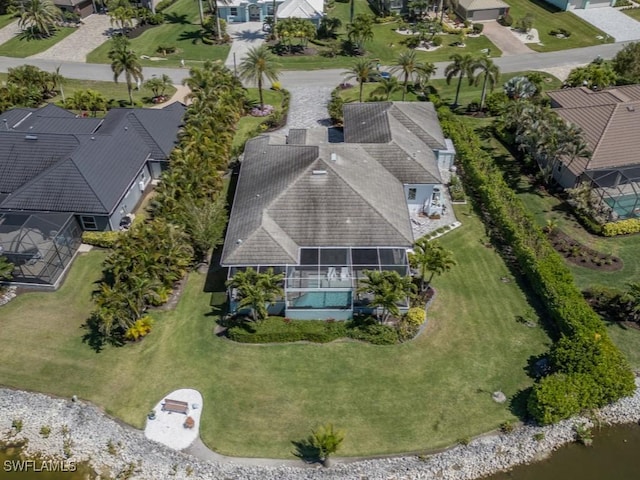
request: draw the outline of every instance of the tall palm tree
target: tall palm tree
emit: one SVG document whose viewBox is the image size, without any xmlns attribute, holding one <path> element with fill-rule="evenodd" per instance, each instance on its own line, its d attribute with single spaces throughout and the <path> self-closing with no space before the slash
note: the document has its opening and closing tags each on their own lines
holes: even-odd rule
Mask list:
<svg viewBox="0 0 640 480">
<path fill-rule="evenodd" d="M 60 70 L 61 66 L 60 65 L 55 68 L 54 72 L 49 75 L 53 85 L 53 89 L 57 89 L 60 93 L 63 102 L 65 102 L 65 96 L 63 88 L 63 85 L 66 79 L 60 74 Z"/>
<path fill-rule="evenodd" d="M 482 57 L 474 62 L 471 68 L 472 73 L 471 78 L 473 78 L 475 84 L 477 87 L 482 77 L 482 91 L 481 96 L 480 109 L 483 111 L 486 97 L 487 84 L 491 90 L 492 91 L 500 76 L 500 71 L 498 66 L 488 57 Z M 476 73 L 477 70 L 481 71 L 477 76 Z"/>
<path fill-rule="evenodd" d="M 200 24 L 203 25 L 204 23 L 204 15 L 202 3 L 202 0 L 196 0 L 198 7 L 199 12 Z"/>
<path fill-rule="evenodd" d="M 54 4 L 52 0 L 29 0 L 23 5 L 23 9 L 18 23 L 19 27 L 28 32 L 32 38 L 36 38 L 49 37 L 55 29 L 55 22 L 61 18 L 62 14 L 59 8 Z"/>
<path fill-rule="evenodd" d="M 403 78 L 403 86 L 402 101 L 404 101 L 407 92 L 409 80 L 413 80 L 416 77 L 420 77 L 422 81 L 428 81 L 428 79 L 435 71 L 435 65 L 429 62 L 425 63 L 417 61 L 415 50 L 409 50 L 401 53 L 391 71 L 400 73 Z"/>
<path fill-rule="evenodd" d="M 472 77 L 472 66 L 475 61 L 473 57 L 469 54 L 457 54 L 457 53 L 450 56 L 451 64 L 447 65 L 444 72 L 446 77 L 447 84 L 450 84 L 452 78 L 458 76 L 458 81 L 456 91 L 455 99 L 453 103 L 454 108 L 458 105 L 459 94 L 463 76 Z"/>
<path fill-rule="evenodd" d="M 347 36 L 350 41 L 356 44 L 360 55 L 364 52 L 364 43 L 372 40 L 374 35 L 373 30 L 373 20 L 369 15 L 358 14 L 352 22 L 347 25 Z"/>
<path fill-rule="evenodd" d="M 383 323 L 392 315 L 397 317 L 400 314 L 398 304 L 413 295 L 414 286 L 410 277 L 402 277 L 397 271 L 388 271 L 366 270 L 362 273 L 366 276 L 361 280 L 358 288 L 358 292 L 372 294 L 371 305 L 383 310 L 382 311 L 381 319 Z"/>
<path fill-rule="evenodd" d="M 343 73 L 345 76 L 345 80 L 354 79 L 359 82 L 359 102 L 363 102 L 363 89 L 364 83 L 368 81 L 373 77 L 377 75 L 377 71 L 372 61 L 367 58 L 361 58 L 356 60 L 351 69 Z"/>
<path fill-rule="evenodd" d="M 111 68 L 114 74 L 114 82 L 118 82 L 119 76 L 124 73 L 126 83 L 130 102 L 133 107 L 133 101 L 132 95 L 133 82 L 143 81 L 142 67 L 135 53 L 131 50 L 129 40 L 125 37 L 121 36 L 117 36 L 112 39 L 112 46 L 108 56 L 111 61 Z"/>
<path fill-rule="evenodd" d="M 275 57 L 270 51 L 267 45 L 264 44 L 258 47 L 252 47 L 248 52 L 244 59 L 240 64 L 238 70 L 240 78 L 246 81 L 257 83 L 261 109 L 264 109 L 263 88 L 264 77 L 273 83 L 278 80 L 281 66 L 276 61 Z"/>
</svg>

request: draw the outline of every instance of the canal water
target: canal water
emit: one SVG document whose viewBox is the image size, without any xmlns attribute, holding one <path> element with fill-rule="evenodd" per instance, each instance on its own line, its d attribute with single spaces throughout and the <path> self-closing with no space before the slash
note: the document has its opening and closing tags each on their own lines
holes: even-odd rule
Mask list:
<svg viewBox="0 0 640 480">
<path fill-rule="evenodd" d="M 589 448 L 578 444 L 570 444 L 557 450 L 554 454 L 547 459 L 530 465 L 525 465 L 514 468 L 511 472 L 491 476 L 486 480 L 640 480 L 640 426 L 634 424 L 603 428 L 599 430 L 595 429 L 593 445 Z"/>
<path fill-rule="evenodd" d="M 593 446 L 587 447 L 577 444 L 571 444 L 561 448 L 547 459 L 533 464 L 516 467 L 512 471 L 491 476 L 484 480 L 640 480 L 640 425 L 624 425 L 604 428 L 595 431 Z M 38 459 L 29 464 L 20 464 L 19 450 L 13 449 L 6 451 L 0 451 L 0 479 L 33 480 L 85 480 L 92 477 L 89 469 L 83 465 L 74 466 L 76 471 L 58 472 L 45 471 L 55 468 L 65 468 L 69 470 L 70 465 L 42 464 Z M 26 471 L 18 472 L 19 466 L 28 467 Z"/>
</svg>

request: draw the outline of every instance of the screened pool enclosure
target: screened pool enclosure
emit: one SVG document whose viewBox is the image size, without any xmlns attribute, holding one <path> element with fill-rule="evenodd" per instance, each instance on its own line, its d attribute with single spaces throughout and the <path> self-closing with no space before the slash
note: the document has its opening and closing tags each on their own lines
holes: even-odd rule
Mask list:
<svg viewBox="0 0 640 480">
<path fill-rule="evenodd" d="M 54 286 L 72 260 L 81 242 L 81 228 L 73 215 L 69 214 L 47 213 L 29 214 L 11 213 L 0 213 L 0 255 L 4 256 L 15 266 L 12 281 L 22 283 Z"/>
<path fill-rule="evenodd" d="M 275 273 L 285 274 L 283 285 L 285 297 L 270 309 L 271 315 L 283 315 L 296 319 L 320 319 L 333 318 L 337 320 L 351 319 L 354 313 L 373 313 L 370 296 L 358 292 L 359 283 L 366 277 L 366 270 L 395 271 L 402 276 L 410 275 L 406 250 L 401 248 L 322 248 L 301 248 L 299 254 L 299 264 L 273 266 L 253 265 L 253 269 L 264 272 L 271 267 Z M 229 291 L 232 313 L 237 307 L 236 292 Z M 399 304 L 401 311 L 405 311 L 409 308 L 408 298 Z M 247 267 L 230 267 L 229 279 L 238 271 Z"/>
<path fill-rule="evenodd" d="M 640 166 L 636 165 L 632 166 L 612 169 L 588 171 L 584 173 L 589 180 L 593 188 L 592 193 L 597 199 L 600 204 L 607 213 L 610 220 L 614 221 L 621 219 L 640 217 Z"/>
</svg>

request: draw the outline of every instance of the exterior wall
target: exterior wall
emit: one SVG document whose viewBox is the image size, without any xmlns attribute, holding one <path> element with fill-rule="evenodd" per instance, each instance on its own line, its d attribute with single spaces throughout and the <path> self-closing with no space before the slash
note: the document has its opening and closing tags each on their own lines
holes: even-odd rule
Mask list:
<svg viewBox="0 0 640 480">
<path fill-rule="evenodd" d="M 565 11 L 575 7 L 576 5 L 575 3 L 572 5 L 573 0 L 544 0 L 548 3 L 555 6 L 561 10 Z M 578 4 L 577 8 L 581 8 L 580 5 L 582 2 L 582 0 L 577 0 Z"/>
<path fill-rule="evenodd" d="M 404 184 L 405 198 L 409 206 L 420 207 L 424 204 L 424 202 L 430 198 L 433 192 L 434 184 Z M 410 189 L 416 189 L 416 194 L 414 199 L 410 199 Z"/>
<path fill-rule="evenodd" d="M 149 169 L 146 164 L 136 177 L 125 195 L 110 217 L 110 230 L 118 230 L 121 218 L 129 213 L 134 209 L 141 199 L 145 189 L 151 181 L 151 177 Z"/>
<path fill-rule="evenodd" d="M 445 144 L 447 148 L 444 150 L 434 150 L 436 157 L 439 169 L 442 170 L 449 170 L 453 167 L 455 158 L 455 147 L 450 139 L 445 139 Z"/>
<path fill-rule="evenodd" d="M 272 0 L 248 0 L 250 1 L 243 2 L 238 6 L 229 6 L 219 5 L 220 17 L 230 23 L 239 23 L 251 21 L 264 21 L 265 17 L 272 15 L 271 12 L 273 4 Z M 277 1 L 275 5 L 279 6 L 283 1 Z"/>
<path fill-rule="evenodd" d="M 462 18 L 475 21 L 481 21 L 496 20 L 500 16 L 505 14 L 509 10 L 506 8 L 496 8 L 494 9 L 483 10 L 479 10 L 471 11 L 467 12 L 468 16 Z"/>
<path fill-rule="evenodd" d="M 578 177 L 574 174 L 566 167 L 562 166 L 559 170 L 557 168 L 554 174 L 554 178 L 558 183 L 558 184 L 564 188 L 571 188 L 575 187 L 578 180 Z"/>
<path fill-rule="evenodd" d="M 80 3 L 79 3 L 74 7 L 69 5 L 57 4 L 58 7 L 63 11 L 73 12 L 77 14 L 82 18 L 84 18 L 94 13 L 93 2 L 90 0 L 86 0 Z"/>
<path fill-rule="evenodd" d="M 304 309 L 286 309 L 285 315 L 289 318 L 297 320 L 323 320 L 327 319 L 344 320 L 348 320 L 352 318 L 353 314 L 352 310 L 336 310 Z"/>
<path fill-rule="evenodd" d="M 167 169 L 169 165 L 167 161 L 161 161 L 152 160 L 148 161 L 150 174 L 152 179 L 159 179 L 163 171 Z"/>
</svg>

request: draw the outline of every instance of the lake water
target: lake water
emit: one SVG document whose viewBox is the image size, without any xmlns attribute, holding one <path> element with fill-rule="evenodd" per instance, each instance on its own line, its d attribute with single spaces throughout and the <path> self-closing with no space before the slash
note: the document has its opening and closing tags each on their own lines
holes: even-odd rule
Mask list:
<svg viewBox="0 0 640 480">
<path fill-rule="evenodd" d="M 534 464 L 517 467 L 510 472 L 494 475 L 485 480 L 640 480 L 640 425 L 625 425 L 596 430 L 593 447 L 585 447 L 578 444 L 571 444 L 558 450 L 548 459 Z M 0 452 L 0 479 L 33 480 L 85 480 L 90 477 L 90 471 L 86 466 L 78 465 L 75 472 L 67 472 L 35 471 L 35 466 L 41 470 L 46 469 L 70 467 L 69 464 L 43 464 L 37 460 L 30 464 L 12 463 L 20 460 L 18 450 Z M 18 465 L 28 466 L 30 470 L 25 472 L 7 471 L 17 469 Z"/>
<path fill-rule="evenodd" d="M 640 480 L 640 425 L 626 425 L 594 430 L 594 439 L 593 446 L 587 447 L 577 444 L 571 444 L 561 448 L 546 460 L 529 465 L 517 467 L 510 472 L 491 476 L 486 480 Z"/>
</svg>

